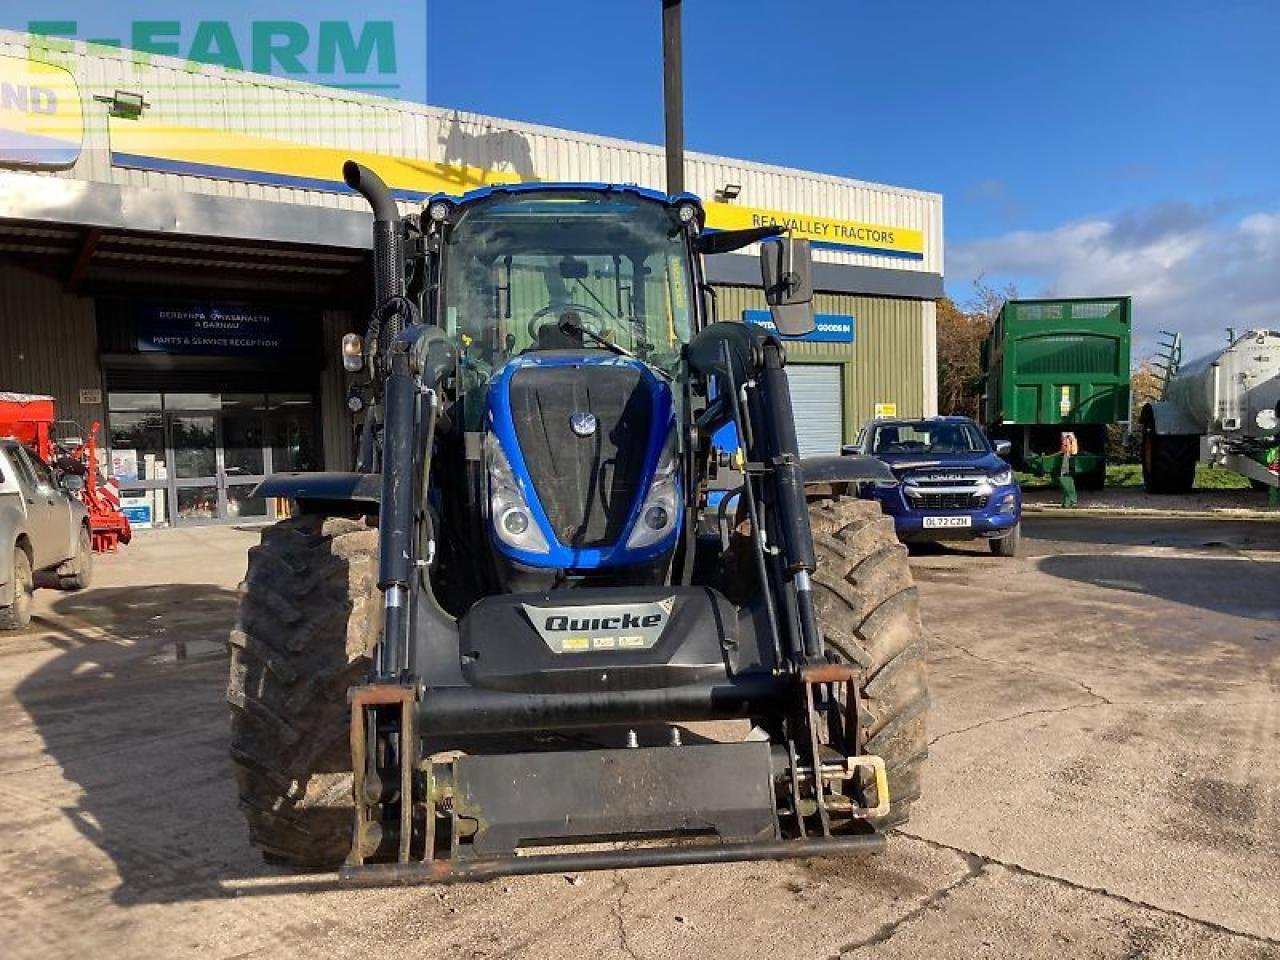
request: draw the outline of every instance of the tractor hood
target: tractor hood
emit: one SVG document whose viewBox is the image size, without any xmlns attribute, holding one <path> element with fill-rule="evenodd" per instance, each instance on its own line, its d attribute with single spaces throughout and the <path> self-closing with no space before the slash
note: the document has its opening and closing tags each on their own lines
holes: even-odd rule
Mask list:
<svg viewBox="0 0 1280 960">
<path fill-rule="evenodd" d="M 498 553 L 524 565 L 582 572 L 650 561 L 673 549 L 680 526 L 680 500 L 674 441 L 674 408 L 671 388 L 642 361 L 601 350 L 577 350 L 529 352 L 510 361 L 489 386 L 486 417 L 491 533 Z"/>
</svg>

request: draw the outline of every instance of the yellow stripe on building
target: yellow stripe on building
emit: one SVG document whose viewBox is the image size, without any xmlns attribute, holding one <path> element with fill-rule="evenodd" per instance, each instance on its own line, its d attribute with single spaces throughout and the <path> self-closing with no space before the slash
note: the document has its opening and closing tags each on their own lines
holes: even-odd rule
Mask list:
<svg viewBox="0 0 1280 960">
<path fill-rule="evenodd" d="M 403 197 L 419 197 L 441 192 L 454 194 L 484 186 L 518 181 L 516 174 L 473 167 L 390 156 L 363 151 L 308 145 L 214 129 L 112 118 L 109 127 L 113 163 L 119 166 L 219 177 L 307 189 L 343 190 L 342 169 L 346 160 L 356 160 L 377 172 L 394 192 Z"/>
<path fill-rule="evenodd" d="M 919 230 L 774 210 L 756 208 L 712 201 L 705 204 L 708 228 L 729 230 L 780 224 L 789 228 L 792 236 L 808 239 L 819 245 L 860 249 L 914 257 L 924 255 L 924 233 Z"/>
</svg>

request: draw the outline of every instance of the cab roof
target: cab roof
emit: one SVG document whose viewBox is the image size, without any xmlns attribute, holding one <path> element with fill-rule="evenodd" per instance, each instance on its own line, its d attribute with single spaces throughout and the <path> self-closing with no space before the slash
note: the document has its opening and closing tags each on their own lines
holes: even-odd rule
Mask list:
<svg viewBox="0 0 1280 960">
<path fill-rule="evenodd" d="M 429 196 L 426 205 L 437 200 L 446 200 L 459 205 L 465 205 L 497 195 L 542 192 L 603 192 L 624 193 L 668 205 L 689 201 L 696 203 L 701 209 L 702 201 L 698 196 L 686 192 L 672 196 L 662 192 L 632 184 L 614 184 L 598 182 L 522 182 L 506 184 L 496 184 L 471 190 L 459 196 L 442 192 Z"/>
</svg>

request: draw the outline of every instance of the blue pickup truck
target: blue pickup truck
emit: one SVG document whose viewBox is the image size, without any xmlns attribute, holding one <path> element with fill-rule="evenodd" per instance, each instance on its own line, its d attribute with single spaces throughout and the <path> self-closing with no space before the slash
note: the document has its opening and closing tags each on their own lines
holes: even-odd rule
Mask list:
<svg viewBox="0 0 1280 960">
<path fill-rule="evenodd" d="M 880 419 L 864 425 L 855 444 L 844 450 L 878 457 L 890 467 L 899 481 L 897 486 L 877 488 L 874 493 L 886 514 L 892 517 L 901 541 L 986 539 L 993 554 L 1000 556 L 1016 556 L 1020 545 L 1021 492 L 1013 472 L 1002 456 L 1008 453 L 1008 442 L 993 445 L 984 432 L 969 418 L 952 416 L 917 419 Z"/>
</svg>

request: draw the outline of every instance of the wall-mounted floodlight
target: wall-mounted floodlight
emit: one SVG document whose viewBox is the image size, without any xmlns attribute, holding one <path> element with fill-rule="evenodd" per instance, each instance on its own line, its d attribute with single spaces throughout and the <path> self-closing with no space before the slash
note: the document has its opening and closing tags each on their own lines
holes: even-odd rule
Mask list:
<svg viewBox="0 0 1280 960">
<path fill-rule="evenodd" d="M 146 100 L 144 94 L 117 90 L 112 96 L 97 95 L 93 98 L 97 101 L 109 105 L 110 109 L 109 114 L 115 118 L 131 120 L 137 120 L 150 105 Z"/>
<path fill-rule="evenodd" d="M 742 189 L 741 185 L 729 183 L 722 188 L 714 192 L 714 199 L 718 202 L 729 202 L 735 200 L 740 194 Z"/>
</svg>

